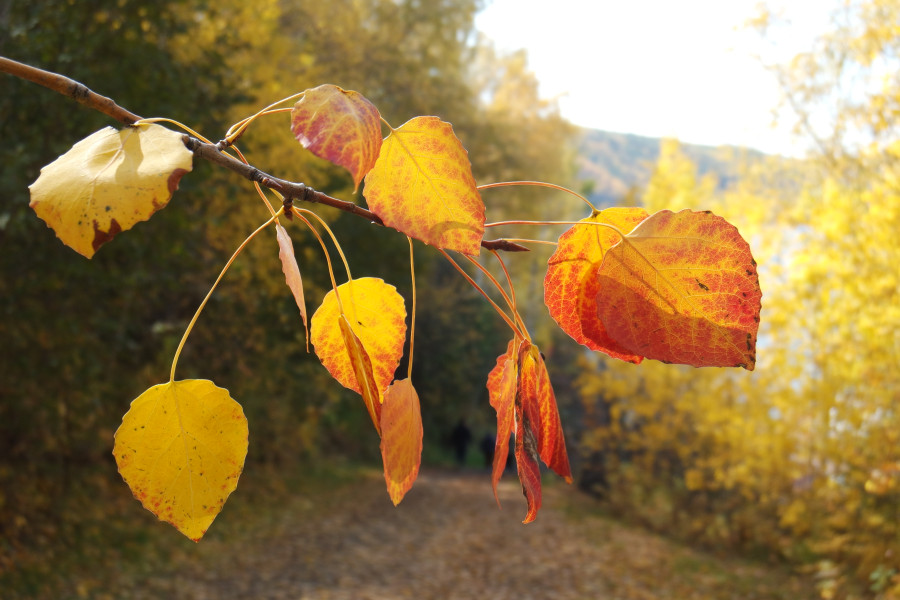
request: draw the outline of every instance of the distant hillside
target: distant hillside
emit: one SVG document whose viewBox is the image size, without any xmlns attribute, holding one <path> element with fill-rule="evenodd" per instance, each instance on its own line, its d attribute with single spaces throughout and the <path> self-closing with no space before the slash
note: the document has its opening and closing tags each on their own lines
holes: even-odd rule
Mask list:
<svg viewBox="0 0 900 600">
<path fill-rule="evenodd" d="M 592 204 L 605 206 L 616 204 L 631 190 L 641 188 L 648 182 L 659 155 L 661 139 L 589 129 L 584 129 L 578 148 L 578 179 L 586 184 Z M 714 173 L 721 187 L 725 187 L 736 178 L 741 160 L 761 160 L 765 155 L 758 151 L 728 146 L 716 147 L 682 143 L 682 150 L 698 165 L 698 174 Z"/>
</svg>

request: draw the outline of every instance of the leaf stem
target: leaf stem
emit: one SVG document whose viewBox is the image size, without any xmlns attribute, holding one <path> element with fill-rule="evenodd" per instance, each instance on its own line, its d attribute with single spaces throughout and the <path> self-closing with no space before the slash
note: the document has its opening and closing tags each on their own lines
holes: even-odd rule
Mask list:
<svg viewBox="0 0 900 600">
<path fill-rule="evenodd" d="M 251 123 L 259 117 L 276 112 L 284 112 L 282 111 L 273 111 L 274 108 L 281 104 L 295 99 L 305 94 L 305 91 L 287 97 L 273 103 L 257 112 L 257 113 L 238 122 L 231 126 L 227 132 L 224 140 L 227 146 L 231 146 L 244 132 Z"/>
<path fill-rule="evenodd" d="M 485 228 L 489 228 L 494 227 L 510 225 L 580 225 L 605 227 L 614 231 L 624 240 L 626 236 L 621 230 L 611 224 L 593 221 L 537 221 L 518 220 L 514 221 L 502 221 L 485 224 Z"/>
<path fill-rule="evenodd" d="M 588 205 L 592 211 L 597 211 L 596 207 L 584 196 L 566 187 L 550 183 L 537 181 L 514 181 L 510 182 L 500 182 L 476 186 L 479 191 L 503 187 L 522 186 L 544 187 L 564 192 L 572 195 L 579 199 Z"/>
<path fill-rule="evenodd" d="M 347 274 L 348 282 L 353 280 L 347 259 L 334 233 L 324 220 L 314 212 L 307 209 L 296 209 L 314 217 L 326 231 L 329 235 L 344 265 Z"/>
<path fill-rule="evenodd" d="M 525 334 L 523 338 L 530 340 L 527 329 L 517 310 L 517 303 L 515 295 L 515 291 L 510 276 L 501 259 L 501 266 L 506 276 L 510 289 L 511 296 L 507 294 L 503 287 L 491 273 L 482 265 L 470 256 L 464 256 L 489 279 L 494 285 L 506 302 L 513 314 L 513 318 Z"/>
<path fill-rule="evenodd" d="M 259 182 L 253 181 L 254 186 L 261 198 L 268 208 L 270 212 L 270 214 L 275 215 L 275 210 L 265 194 L 262 190 L 262 187 Z M 237 146 L 231 145 L 232 148 L 243 163 L 249 165 L 249 163 L 243 154 Z M 272 190 L 274 194 L 276 194 L 282 202 L 285 198 L 276 190 Z"/>
<path fill-rule="evenodd" d="M 132 124 L 136 126 L 144 124 L 158 123 L 163 122 L 173 124 L 189 134 L 197 138 L 206 143 L 212 143 L 212 142 L 188 126 L 176 120 L 164 117 L 156 117 L 152 118 L 143 118 Z"/>
<path fill-rule="evenodd" d="M 219 283 L 236 258 L 237 258 L 246 246 L 254 237 L 267 227 L 272 224 L 283 211 L 282 209 L 258 228 L 245 239 L 235 251 L 222 270 L 205 297 L 197 309 L 186 330 L 177 348 L 174 356 L 170 373 L 170 383 L 175 381 L 175 371 L 179 357 L 188 337 L 192 330 L 199 316 Z"/>
<path fill-rule="evenodd" d="M 527 338 L 513 321 L 467 273 L 453 259 L 445 250 L 438 248 L 438 250 L 457 270 L 493 307 L 517 336 L 523 338 Z"/>
<path fill-rule="evenodd" d="M 408 377 L 411 381 L 412 374 L 414 345 L 416 314 L 417 302 L 416 285 L 414 261 L 414 257 L 413 242 L 411 237 L 407 236 L 410 252 L 410 265 L 412 292 L 411 326 L 410 331 L 410 343 L 408 365 Z"/>
<path fill-rule="evenodd" d="M 330 253 L 321 235 L 312 224 L 304 215 L 304 213 L 312 215 L 318 218 L 318 215 L 307 209 L 301 209 L 297 207 L 293 207 L 294 214 L 304 222 L 319 241 L 325 255 L 329 275 L 341 314 L 344 314 L 344 311 L 340 295 L 337 290 L 337 285 Z M 349 279 L 349 270 L 348 277 Z"/>
</svg>

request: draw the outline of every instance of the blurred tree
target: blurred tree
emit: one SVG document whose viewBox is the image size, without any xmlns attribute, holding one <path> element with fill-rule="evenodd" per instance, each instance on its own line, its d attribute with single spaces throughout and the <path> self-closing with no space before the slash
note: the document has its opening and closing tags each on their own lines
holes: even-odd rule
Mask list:
<svg viewBox="0 0 900 600">
<path fill-rule="evenodd" d="M 484 55 L 484 42 L 476 40 L 472 20 L 481 3 L 416 0 L 341 0 L 336 2 L 168 0 L 154 5 L 128 0 L 113 2 L 35 2 L 0 5 L 0 54 L 70 76 L 140 115 L 173 117 L 216 139 L 231 123 L 282 97 L 328 81 L 365 93 L 395 127 L 417 114 L 436 114 L 453 123 L 470 154 L 479 181 L 541 177 L 565 184 L 569 157 L 566 150 L 571 132 L 552 105 L 542 101 L 522 56 Z M 0 260 L 0 293 L 5 299 L 0 323 L 0 510 L 18 514 L 0 520 L 10 539 L 22 535 L 65 489 L 68 470 L 107 461 L 113 432 L 129 399 L 163 378 L 184 327 L 231 251 L 267 213 L 238 178 L 198 163 L 168 208 L 87 262 L 60 244 L 28 208 L 27 185 L 36 179 L 40 167 L 107 122 L 102 117 L 28 83 L 8 77 L 0 103 L 0 132 L 7 141 L 0 170 L 0 237 L 6 250 Z M 303 331 L 277 262 L 275 240 L 262 236 L 235 263 L 198 324 L 179 364 L 179 377 L 201 376 L 215 379 L 239 397 L 257 434 L 251 437 L 250 460 L 287 462 L 336 450 L 352 455 L 377 454 L 377 443 L 367 444 L 360 432 L 372 429 L 354 394 L 346 393 L 304 352 Z M 417 251 L 421 323 L 416 362 L 427 429 L 485 399 L 484 378 L 507 341 L 499 320 L 433 251 Z M 290 136 L 286 114 L 256 123 L 239 144 L 258 167 L 336 195 L 352 197 L 348 175 L 303 151 Z M 354 274 L 378 274 L 408 293 L 407 245 L 399 235 L 321 211 L 350 250 Z M 329 285 L 318 245 L 298 227 L 291 227 L 312 310 Z M 523 93 L 512 105 L 484 104 L 482 87 L 494 84 L 488 75 L 476 80 L 474 72 L 495 73 L 509 60 L 500 86 Z M 518 200 L 516 194 L 486 198 L 497 215 Z M 372 246 L 386 249 L 385 257 L 370 252 Z M 502 116 L 502 126 L 486 126 Z"/>
</svg>

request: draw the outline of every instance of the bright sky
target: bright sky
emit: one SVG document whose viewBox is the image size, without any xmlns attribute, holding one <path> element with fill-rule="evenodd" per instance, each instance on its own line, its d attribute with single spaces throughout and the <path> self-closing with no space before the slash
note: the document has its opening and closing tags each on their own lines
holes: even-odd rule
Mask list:
<svg viewBox="0 0 900 600">
<path fill-rule="evenodd" d="M 675 137 L 685 142 L 713 145 L 731 144 L 756 148 L 770 153 L 799 154 L 802 148 L 791 140 L 788 123 L 774 130 L 772 111 L 778 104 L 779 93 L 773 76 L 752 56 L 763 49 L 756 33 L 740 26 L 757 12 L 758 0 L 491 0 L 486 9 L 477 17 L 476 24 L 503 52 L 526 48 L 530 67 L 541 83 L 541 95 L 546 98 L 558 97 L 563 115 L 578 126 L 657 137 Z M 776 51 L 785 58 L 807 48 L 814 35 L 826 29 L 834 0 L 778 0 L 770 3 L 792 21 L 789 30 L 781 30 Z"/>
</svg>

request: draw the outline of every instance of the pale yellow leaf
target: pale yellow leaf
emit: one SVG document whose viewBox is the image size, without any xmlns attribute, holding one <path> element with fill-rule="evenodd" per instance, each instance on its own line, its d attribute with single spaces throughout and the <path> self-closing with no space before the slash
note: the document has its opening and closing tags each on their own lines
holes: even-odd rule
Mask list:
<svg viewBox="0 0 900 600">
<path fill-rule="evenodd" d="M 182 144 L 182 135 L 157 124 L 146 124 L 119 130 L 107 127 L 78 142 L 66 153 L 42 169 L 39 178 L 31 187 L 31 208 L 54 231 L 61 241 L 86 257 L 91 258 L 99 247 L 120 233 L 149 218 L 168 203 L 182 176 L 191 170 L 193 154 Z"/>
</svg>

